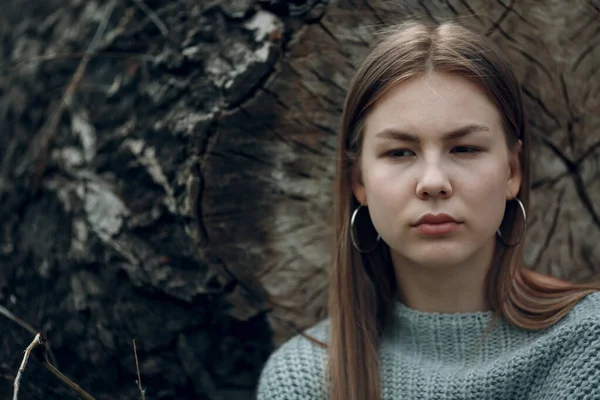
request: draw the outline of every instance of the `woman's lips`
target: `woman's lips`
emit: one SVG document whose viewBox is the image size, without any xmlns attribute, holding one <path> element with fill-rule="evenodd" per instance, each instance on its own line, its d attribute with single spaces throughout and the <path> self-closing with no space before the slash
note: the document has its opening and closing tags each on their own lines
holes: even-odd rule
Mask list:
<svg viewBox="0 0 600 400">
<path fill-rule="evenodd" d="M 448 234 L 458 229 L 460 225 L 460 223 L 453 221 L 447 221 L 449 222 L 435 223 L 421 223 L 413 227 L 417 232 L 423 235 L 432 236 L 436 236 Z"/>
</svg>

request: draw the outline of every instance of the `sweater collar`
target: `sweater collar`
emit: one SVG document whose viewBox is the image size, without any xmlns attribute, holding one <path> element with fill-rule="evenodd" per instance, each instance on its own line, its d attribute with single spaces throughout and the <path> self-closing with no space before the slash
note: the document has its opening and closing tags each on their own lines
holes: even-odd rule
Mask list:
<svg viewBox="0 0 600 400">
<path fill-rule="evenodd" d="M 457 363 L 463 365 L 469 365 L 473 363 L 486 362 L 501 356 L 506 351 L 526 341 L 531 336 L 529 332 L 522 330 L 507 323 L 505 319 L 501 318 L 495 322 L 486 340 L 481 342 L 488 326 L 494 319 L 494 311 L 489 311 L 462 313 L 447 313 L 425 312 L 412 309 L 397 300 L 395 307 L 393 321 L 382 344 L 383 350 L 392 346 L 394 351 L 401 349 L 404 355 L 435 363 Z"/>
<path fill-rule="evenodd" d="M 446 313 L 420 311 L 409 307 L 400 301 L 395 301 L 395 312 L 398 317 L 405 320 L 416 323 L 425 324 L 429 323 L 456 324 L 457 319 L 460 323 L 474 324 L 478 324 L 483 321 L 486 324 L 492 321 L 494 315 L 493 311 L 464 312 Z"/>
</svg>

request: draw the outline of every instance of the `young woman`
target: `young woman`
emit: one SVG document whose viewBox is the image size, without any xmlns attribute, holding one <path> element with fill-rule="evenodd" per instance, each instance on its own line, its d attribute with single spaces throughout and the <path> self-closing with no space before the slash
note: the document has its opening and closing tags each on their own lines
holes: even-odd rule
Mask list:
<svg viewBox="0 0 600 400">
<path fill-rule="evenodd" d="M 446 23 L 435 27 L 410 22 L 389 30 L 360 66 L 348 90 L 341 126 L 334 205 L 334 260 L 331 272 L 329 318 L 281 346 L 270 358 L 262 373 L 258 389 L 258 400 L 501 399 L 600 399 L 600 295 L 596 286 L 573 284 L 530 271 L 521 263 L 529 202 L 530 144 L 519 86 L 507 62 L 487 39 L 455 24 Z"/>
</svg>

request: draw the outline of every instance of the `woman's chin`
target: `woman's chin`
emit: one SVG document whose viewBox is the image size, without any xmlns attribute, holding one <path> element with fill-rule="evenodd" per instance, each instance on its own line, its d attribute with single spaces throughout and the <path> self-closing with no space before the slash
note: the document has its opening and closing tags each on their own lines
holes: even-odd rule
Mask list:
<svg viewBox="0 0 600 400">
<path fill-rule="evenodd" d="M 439 243 L 434 245 L 420 246 L 414 246 L 408 251 L 397 252 L 401 259 L 408 261 L 409 263 L 418 265 L 429 268 L 436 268 L 436 269 L 464 264 L 472 255 L 468 250 L 459 244 L 454 243 L 443 244 Z"/>
</svg>

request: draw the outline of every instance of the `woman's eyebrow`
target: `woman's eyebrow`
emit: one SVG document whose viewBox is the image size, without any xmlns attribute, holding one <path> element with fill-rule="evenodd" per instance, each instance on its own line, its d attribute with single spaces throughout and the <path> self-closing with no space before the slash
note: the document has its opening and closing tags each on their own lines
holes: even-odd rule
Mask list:
<svg viewBox="0 0 600 400">
<path fill-rule="evenodd" d="M 474 124 L 470 124 L 451 131 L 444 134 L 441 138 L 445 141 L 456 140 L 475 133 L 482 132 L 487 132 L 491 130 L 487 125 Z M 387 140 L 395 140 L 409 142 L 419 142 L 420 140 L 418 136 L 399 130 L 392 128 L 387 128 L 376 134 L 376 138 Z"/>
</svg>

